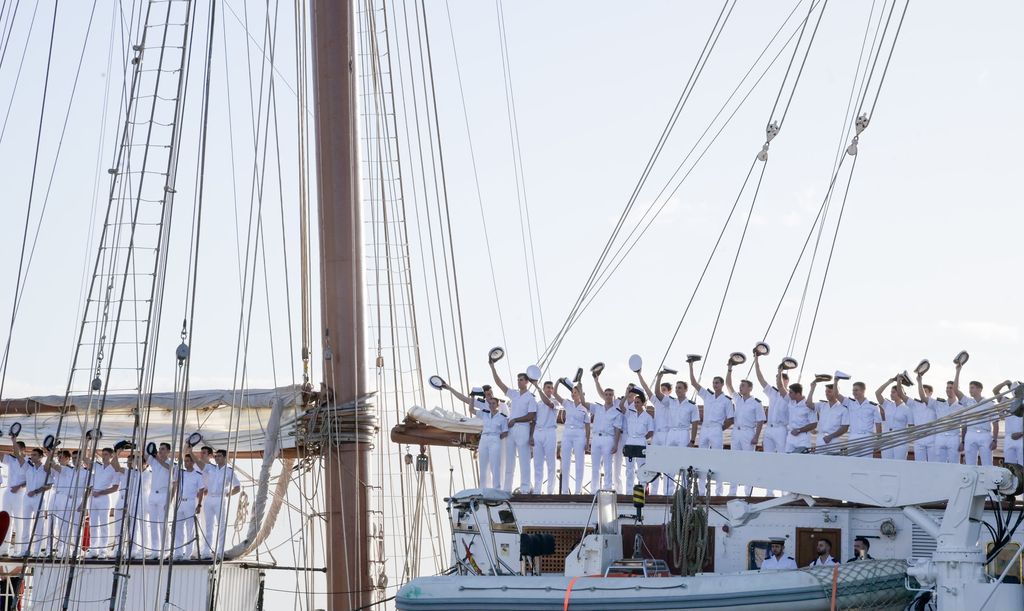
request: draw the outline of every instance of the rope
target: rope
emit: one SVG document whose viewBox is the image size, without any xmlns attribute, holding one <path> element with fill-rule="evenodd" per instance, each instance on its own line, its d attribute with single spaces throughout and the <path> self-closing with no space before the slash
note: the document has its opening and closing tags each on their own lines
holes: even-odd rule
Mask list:
<svg viewBox="0 0 1024 611">
<path fill-rule="evenodd" d="M 708 538 L 708 511 L 707 506 L 708 498 L 704 496 L 704 506 L 698 506 L 699 494 L 699 479 L 692 469 L 681 475 L 683 480 L 674 493 L 671 504 L 667 529 L 668 543 L 674 565 L 678 567 L 681 575 L 691 576 L 702 570 L 707 552 Z"/>
</svg>

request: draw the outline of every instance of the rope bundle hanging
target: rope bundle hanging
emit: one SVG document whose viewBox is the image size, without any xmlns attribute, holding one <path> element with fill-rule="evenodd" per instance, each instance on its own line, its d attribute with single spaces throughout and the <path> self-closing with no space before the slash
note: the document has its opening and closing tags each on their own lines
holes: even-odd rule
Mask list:
<svg viewBox="0 0 1024 611">
<path fill-rule="evenodd" d="M 703 497 L 704 503 L 700 504 L 701 496 L 698 491 L 699 483 L 697 475 L 691 468 L 684 474 L 680 471 L 680 477 L 684 479 L 684 484 L 678 486 L 672 500 L 669 522 L 667 528 L 668 543 L 674 565 L 678 567 L 681 575 L 691 576 L 700 571 L 704 564 L 707 553 L 708 537 L 708 517 L 707 496 Z"/>
</svg>

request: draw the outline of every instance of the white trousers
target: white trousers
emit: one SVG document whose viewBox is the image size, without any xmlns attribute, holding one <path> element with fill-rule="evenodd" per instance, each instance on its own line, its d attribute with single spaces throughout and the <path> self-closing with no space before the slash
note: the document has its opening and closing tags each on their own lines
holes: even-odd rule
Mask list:
<svg viewBox="0 0 1024 611">
<path fill-rule="evenodd" d="M 734 427 L 731 432 L 730 451 L 755 451 L 756 447 L 753 443 L 753 436 L 756 429 L 739 429 Z M 725 494 L 730 495 L 739 494 L 740 487 L 738 484 L 730 482 L 725 488 Z"/>
<path fill-rule="evenodd" d="M 964 448 L 965 464 L 975 466 L 980 455 L 982 466 L 992 466 L 993 462 L 992 451 L 990 445 L 992 440 L 992 436 L 990 432 L 984 432 L 968 430 L 965 436 L 964 443 Z"/>
<path fill-rule="evenodd" d="M 501 488 L 502 446 L 502 440 L 498 434 L 487 434 L 481 436 L 478 452 L 480 485 L 481 488 Z"/>
<path fill-rule="evenodd" d="M 534 494 L 540 494 L 545 480 L 545 467 L 547 472 L 546 478 L 547 482 L 547 494 L 554 494 L 557 482 L 556 463 L 556 450 L 557 438 L 555 428 L 534 431 L 533 459 L 534 467 L 534 481 L 533 490 Z"/>
<path fill-rule="evenodd" d="M 5 551 L 9 542 L 14 541 L 21 542 L 23 533 L 28 528 L 22 526 L 22 519 L 23 501 L 25 497 L 24 489 L 18 492 L 12 492 L 10 486 L 4 491 L 2 509 L 8 513 L 10 518 L 10 528 L 6 538 L 0 545 Z"/>
<path fill-rule="evenodd" d="M 893 448 L 887 448 L 882 450 L 881 454 L 883 459 L 906 460 L 908 455 L 908 444 L 902 444 Z"/>
<path fill-rule="evenodd" d="M 940 435 L 936 437 L 936 440 L 932 448 L 932 452 L 929 456 L 929 461 L 956 464 L 960 463 L 960 453 L 959 449 L 960 441 L 959 434 L 950 436 L 946 436 Z"/>
<path fill-rule="evenodd" d="M 166 552 L 166 526 L 167 492 L 150 492 L 146 502 L 146 530 L 148 534 L 147 552 L 162 554 Z"/>
<path fill-rule="evenodd" d="M 801 448 L 809 448 L 811 445 L 809 432 L 801 433 L 797 435 L 791 435 L 787 429 L 786 437 L 785 450 L 786 453 L 793 452 Z"/>
<path fill-rule="evenodd" d="M 95 550 L 104 555 L 111 539 L 112 523 L 109 516 L 110 510 L 110 494 L 96 497 L 89 496 L 89 517 L 90 551 Z"/>
<path fill-rule="evenodd" d="M 709 423 L 705 426 L 702 422 L 698 439 L 698 448 L 723 449 L 724 445 L 723 432 L 719 423 Z M 702 476 L 699 479 L 699 489 L 702 494 L 706 489 L 707 479 Z M 710 493 L 714 495 L 720 493 L 722 489 L 720 485 L 715 485 L 710 488 Z"/>
<path fill-rule="evenodd" d="M 782 453 L 786 451 L 786 444 L 788 433 L 786 426 L 780 425 L 768 426 L 766 425 L 763 429 L 764 436 L 763 443 L 764 452 L 771 453 Z"/>
<path fill-rule="evenodd" d="M 531 487 L 531 475 L 530 471 L 531 453 L 531 448 L 529 444 L 529 424 L 521 422 L 512 426 L 506 441 L 505 470 L 503 482 L 505 491 L 512 491 L 515 468 L 518 456 L 520 476 L 520 491 L 527 492 Z"/>
<path fill-rule="evenodd" d="M 57 493 L 54 498 L 51 510 L 55 518 L 54 534 L 56 541 L 52 544 L 59 556 L 72 555 L 77 547 L 77 542 L 82 513 L 76 509 L 81 502 L 81 497 L 77 495 L 73 498 L 66 494 Z"/>
<path fill-rule="evenodd" d="M 847 434 L 847 442 L 849 443 L 871 437 L 874 433 L 857 433 L 851 432 Z M 850 456 L 869 457 L 873 457 L 873 449 L 869 449 L 858 452 L 849 453 Z"/>
<path fill-rule="evenodd" d="M 38 555 L 46 531 L 45 526 L 47 508 L 44 495 L 29 496 L 25 492 L 22 509 L 22 520 L 24 536 L 19 533 L 19 540 L 15 550 L 15 555 L 22 555 L 27 552 L 31 555 Z"/>
<path fill-rule="evenodd" d="M 622 475 L 623 457 L 623 450 L 625 443 L 625 436 L 621 434 L 620 440 L 612 459 L 612 475 L 613 489 L 618 493 L 622 493 L 623 485 Z"/>
<path fill-rule="evenodd" d="M 915 461 L 924 462 L 934 462 L 933 457 L 935 454 L 934 447 L 934 443 L 929 440 L 925 440 L 921 442 L 915 442 L 913 445 L 915 458 L 914 459 Z"/>
<path fill-rule="evenodd" d="M 568 494 L 570 490 L 570 471 L 574 476 L 572 489 L 574 494 L 581 494 L 582 490 L 585 458 L 586 437 L 584 429 L 572 429 L 566 428 L 563 434 L 561 456 L 561 471 L 562 475 L 561 494 Z M 571 465 L 573 469 L 569 470 Z"/>
<path fill-rule="evenodd" d="M 660 477 L 655 479 L 650 485 L 650 495 L 661 495 L 663 487 L 667 492 L 671 478 L 670 474 L 664 474 Z M 656 431 L 653 436 L 651 445 L 662 446 L 669 446 L 669 435 L 671 431 L 668 428 L 660 431 Z"/>
<path fill-rule="evenodd" d="M 196 498 L 180 498 L 178 504 L 176 519 L 174 537 L 174 555 L 189 557 L 195 547 L 195 525 L 196 503 Z"/>
<path fill-rule="evenodd" d="M 613 461 L 612 453 L 614 446 L 614 437 L 610 435 L 593 434 L 591 441 L 591 489 L 594 494 L 601 489 L 613 489 Z M 600 477 L 603 468 L 604 475 L 602 484 Z"/>
<path fill-rule="evenodd" d="M 202 555 L 207 556 L 214 555 L 219 556 L 223 554 L 228 523 L 227 516 L 222 514 L 229 509 L 224 497 L 220 496 L 206 495 L 204 499 L 202 508 L 204 523 L 204 530 L 202 540 Z"/>
<path fill-rule="evenodd" d="M 1024 439 L 1013 440 L 1008 436 L 1004 436 L 1004 463 L 1011 463 L 1022 464 L 1022 460 L 1024 460 Z"/>
</svg>

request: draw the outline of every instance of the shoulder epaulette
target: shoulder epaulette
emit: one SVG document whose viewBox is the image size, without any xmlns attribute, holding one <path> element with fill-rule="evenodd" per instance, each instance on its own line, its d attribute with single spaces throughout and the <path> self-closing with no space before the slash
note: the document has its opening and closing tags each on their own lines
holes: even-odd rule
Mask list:
<svg viewBox="0 0 1024 611">
<path fill-rule="evenodd" d="M 761 403 L 761 400 L 758 398 L 754 398 L 754 399 L 756 402 Z"/>
<path fill-rule="evenodd" d="M 937 399 L 936 400 L 936 401 L 944 403 L 946 403 L 946 400 L 941 398 Z"/>
<path fill-rule="evenodd" d="M 501 417 L 506 417 L 507 419 L 507 415 L 503 413 L 499 412 L 498 411 L 498 415 L 503 416 Z"/>
<path fill-rule="evenodd" d="M 878 404 L 872 401 L 868 401 L 870 404 L 877 407 L 878 405 Z"/>
</svg>

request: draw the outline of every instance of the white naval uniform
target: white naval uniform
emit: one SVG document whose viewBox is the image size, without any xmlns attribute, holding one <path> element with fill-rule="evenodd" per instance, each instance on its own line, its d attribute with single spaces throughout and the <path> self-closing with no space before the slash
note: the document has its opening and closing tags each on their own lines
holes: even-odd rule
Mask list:
<svg viewBox="0 0 1024 611">
<path fill-rule="evenodd" d="M 173 541 L 174 545 L 174 558 L 179 559 L 190 558 L 195 547 L 196 537 L 196 512 L 197 500 L 200 490 L 204 489 L 203 474 L 194 468 L 186 470 L 183 465 L 176 465 L 175 485 L 177 486 L 177 495 Z"/>
<path fill-rule="evenodd" d="M 595 494 L 600 489 L 613 489 L 614 484 L 613 473 L 613 454 L 616 432 L 621 431 L 623 426 L 621 418 L 622 415 L 614 405 L 610 406 L 596 403 L 591 403 L 593 422 L 591 428 L 591 489 Z M 603 483 L 598 480 L 602 470 L 602 465 L 604 474 Z"/>
<path fill-rule="evenodd" d="M 960 447 L 961 441 L 960 430 L 959 428 L 935 434 L 934 455 L 933 462 L 942 462 L 956 464 L 960 464 Z M 929 399 L 929 405 L 935 413 L 937 418 L 943 418 L 960 409 L 961 405 L 957 404 L 950 405 L 945 399 Z"/>
<path fill-rule="evenodd" d="M 579 495 L 582 491 L 585 457 L 587 440 L 586 429 L 592 417 L 590 404 L 584 403 L 577 404 L 572 400 L 564 399 L 562 403 L 565 415 L 565 421 L 563 431 L 561 458 L 561 470 L 562 474 L 561 493 L 567 495 L 570 491 L 570 465 L 572 465 L 573 483 L 573 493 Z"/>
<path fill-rule="evenodd" d="M 483 427 L 477 453 L 479 462 L 480 488 L 501 488 L 501 459 L 502 443 L 501 434 L 508 432 L 507 418 L 504 414 L 491 412 L 486 402 L 478 401 L 475 405 L 475 419 L 482 422 Z"/>
<path fill-rule="evenodd" d="M 852 397 L 847 397 L 846 402 L 850 422 L 848 436 L 848 442 L 866 438 L 875 435 L 876 425 L 882 425 L 881 413 L 877 404 L 866 399 L 862 402 L 858 402 Z M 870 457 L 874 454 L 872 450 L 862 451 L 850 455 Z"/>
<path fill-rule="evenodd" d="M 26 526 L 26 533 L 30 533 L 20 541 L 16 554 L 23 555 L 27 551 L 29 555 L 38 555 L 42 541 L 45 536 L 45 516 L 47 509 L 45 492 L 41 491 L 34 496 L 29 496 L 29 492 L 42 488 L 45 484 L 47 479 L 47 473 L 44 467 L 34 465 L 30 460 L 26 460 L 24 470 L 26 482 L 23 514 Z"/>
<path fill-rule="evenodd" d="M 817 430 L 817 444 L 820 446 L 827 446 L 837 442 L 836 437 L 829 441 L 824 440 L 826 435 L 834 435 L 842 425 L 850 425 L 850 417 L 849 410 L 845 403 L 838 401 L 834 403 L 829 403 L 826 399 L 815 403 L 815 410 L 817 414 L 818 423 Z"/>
<path fill-rule="evenodd" d="M 101 555 L 106 555 L 108 546 L 111 542 L 113 524 L 110 518 L 111 500 L 111 494 L 89 497 L 89 510 L 90 552 L 95 552 Z M 93 493 L 108 489 L 118 484 L 118 474 L 112 465 L 105 465 L 100 461 L 95 461 L 93 465 L 92 488 Z"/>
<path fill-rule="evenodd" d="M 1020 464 L 1024 463 L 1024 425 L 1024 417 L 1010 415 L 1005 418 L 1003 436 L 1004 434 L 1004 463 L 1013 463 Z M 1018 434 L 1018 439 L 1013 439 L 1013 434 Z"/>
<path fill-rule="evenodd" d="M 909 423 L 910 415 L 910 408 L 906 402 L 898 404 L 890 400 L 885 400 L 882 405 L 884 411 L 883 424 L 883 432 L 898 431 L 906 429 Z M 887 448 L 882 450 L 882 458 L 887 459 L 906 460 L 908 452 L 908 448 L 907 444 L 902 444 L 892 448 Z"/>
<path fill-rule="evenodd" d="M 658 403 L 656 398 L 655 426 L 657 427 L 658 414 L 663 413 L 667 415 L 668 425 L 668 432 L 664 439 L 663 445 L 671 447 L 686 447 L 690 445 L 691 434 L 693 423 L 700 423 L 700 414 L 696 404 L 685 398 L 681 400 L 677 397 L 663 394 L 663 399 Z M 673 473 L 657 479 L 651 484 L 651 495 L 660 494 L 662 480 L 665 479 L 665 495 L 673 495 L 676 485 L 674 477 L 678 474 Z M 653 443 L 658 444 L 659 435 L 656 429 Z"/>
<path fill-rule="evenodd" d="M 808 567 L 825 566 L 829 566 L 837 564 L 832 556 L 828 556 L 824 561 L 817 557 L 815 559 Z"/>
<path fill-rule="evenodd" d="M 713 392 L 704 387 L 697 393 L 703 401 L 703 415 L 698 442 L 698 447 L 703 448 L 721 449 L 724 447 L 723 430 L 726 420 L 734 417 L 735 412 L 732 398 L 727 394 L 723 393 L 716 396 Z"/>
<path fill-rule="evenodd" d="M 762 426 L 766 419 L 765 409 L 760 400 L 751 396 L 745 398 L 738 393 L 734 400 L 735 418 L 731 432 L 730 451 L 756 451 L 756 444 L 753 439 L 758 426 Z M 731 495 L 739 493 L 739 487 L 735 482 L 730 482 L 726 489 L 726 494 Z"/>
<path fill-rule="evenodd" d="M 925 425 L 935 420 L 936 416 L 934 409 L 926 402 L 922 402 L 916 399 L 909 398 L 907 402 L 909 413 L 909 417 L 908 424 L 915 427 Z M 913 446 L 915 456 L 914 461 L 931 462 L 935 462 L 935 435 L 915 439 Z"/>
<path fill-rule="evenodd" d="M 166 543 L 166 533 L 168 504 L 172 482 L 170 480 L 171 471 L 152 457 L 147 464 L 150 471 L 150 487 L 149 492 L 146 496 L 146 521 L 148 536 L 146 551 L 151 555 L 156 554 L 164 555 L 168 551 Z"/>
<path fill-rule="evenodd" d="M 540 494 L 545 478 L 545 466 L 547 473 L 547 494 L 553 494 L 556 488 L 557 478 L 556 466 L 557 434 L 557 408 L 548 406 L 542 399 L 536 402 L 536 420 L 533 435 L 533 449 L 534 479 L 533 490 L 534 494 Z M 549 398 L 553 405 L 557 402 L 553 396 Z"/>
<path fill-rule="evenodd" d="M 66 466 L 60 466 L 58 470 L 53 471 L 52 479 L 55 491 L 51 508 L 55 518 L 56 554 L 63 556 L 69 549 L 69 544 L 79 536 L 78 532 L 81 521 L 82 512 L 77 509 L 81 506 L 86 479 L 88 475 L 87 471 L 75 468 L 70 463 Z"/>
<path fill-rule="evenodd" d="M 993 455 L 991 444 L 993 440 L 992 429 L 992 422 L 979 422 L 968 426 L 964 439 L 964 451 L 965 465 L 976 465 L 980 455 L 982 466 L 993 466 Z M 954 409 L 971 408 L 979 402 L 970 396 L 964 396 Z M 990 407 L 988 403 L 981 408 Z"/>
<path fill-rule="evenodd" d="M 519 465 L 520 477 L 520 490 L 527 493 L 531 488 L 531 448 L 529 443 L 530 433 L 530 423 L 521 421 L 514 424 L 510 421 L 536 412 L 537 406 L 536 399 L 532 392 L 527 391 L 521 393 L 517 389 L 509 388 L 506 393 L 510 400 L 509 413 L 509 434 L 506 446 L 505 469 L 503 483 L 505 491 L 512 491 L 517 456 Z"/>
<path fill-rule="evenodd" d="M 806 400 L 795 401 L 790 399 L 788 410 L 788 415 L 789 421 L 786 441 L 785 452 L 789 453 L 802 448 L 811 448 L 811 434 L 809 430 L 798 434 L 792 433 L 812 423 L 817 423 L 817 417 L 816 410 L 807 406 Z"/>
<path fill-rule="evenodd" d="M 763 430 L 763 451 L 771 453 L 781 453 L 787 451 L 787 443 L 789 424 L 789 407 L 792 402 L 787 393 L 782 393 L 772 385 L 764 385 L 763 390 L 769 401 L 765 426 Z"/>
<path fill-rule="evenodd" d="M 3 463 L 7 470 L 7 487 L 3 496 L 2 509 L 8 512 L 10 519 L 10 532 L 1 546 L 6 550 L 8 541 L 15 540 L 19 541 L 23 539 L 22 533 L 27 532 L 28 526 L 24 522 L 23 516 L 25 493 L 25 489 L 21 488 L 17 491 L 12 490 L 25 483 L 24 465 L 29 461 L 25 457 L 23 465 L 13 454 L 4 454 Z"/>
<path fill-rule="evenodd" d="M 625 445 L 647 447 L 647 435 L 654 432 L 654 420 L 645 409 L 637 413 L 635 406 L 623 415 Z M 639 474 L 640 469 L 646 462 L 644 458 L 626 458 L 626 469 L 625 494 L 631 494 L 635 479 Z"/>
<path fill-rule="evenodd" d="M 769 552 L 768 556 L 763 561 L 760 570 L 784 570 L 797 569 L 798 567 L 795 559 L 789 556 L 784 556 L 780 559 L 777 558 Z"/>
<path fill-rule="evenodd" d="M 149 478 L 126 464 L 119 474 L 119 495 L 114 510 L 114 523 L 115 533 L 122 534 L 126 540 L 125 553 L 138 557 L 143 554 L 144 541 L 136 539 L 136 534 L 146 530 L 140 528 L 139 514 L 145 515 L 145 507 L 141 502 L 144 480 Z M 128 516 L 128 524 L 124 524 L 125 516 Z"/>
<path fill-rule="evenodd" d="M 231 466 L 220 467 L 211 462 L 204 471 L 204 479 L 203 486 L 207 491 L 203 503 L 204 531 L 202 541 L 202 555 L 208 557 L 214 553 L 212 546 L 216 540 L 216 554 L 219 558 L 224 552 L 228 522 L 228 511 L 230 503 L 230 493 L 233 488 L 241 485 Z"/>
</svg>

